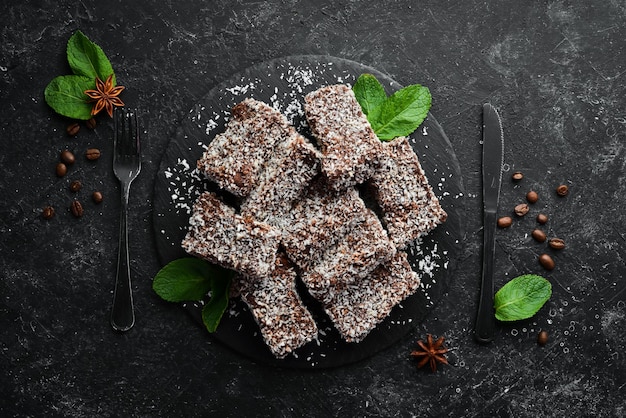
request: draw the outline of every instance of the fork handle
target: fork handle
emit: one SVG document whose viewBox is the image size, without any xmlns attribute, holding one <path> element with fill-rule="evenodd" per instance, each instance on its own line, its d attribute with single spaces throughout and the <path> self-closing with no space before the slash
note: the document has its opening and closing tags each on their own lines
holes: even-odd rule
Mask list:
<svg viewBox="0 0 626 418">
<path fill-rule="evenodd" d="M 119 248 L 116 279 L 111 317 L 111 326 L 117 331 L 127 331 L 134 326 L 135 319 L 131 283 L 128 243 L 127 211 L 130 183 L 125 181 L 122 185 L 121 217 L 120 219 Z"/>
</svg>

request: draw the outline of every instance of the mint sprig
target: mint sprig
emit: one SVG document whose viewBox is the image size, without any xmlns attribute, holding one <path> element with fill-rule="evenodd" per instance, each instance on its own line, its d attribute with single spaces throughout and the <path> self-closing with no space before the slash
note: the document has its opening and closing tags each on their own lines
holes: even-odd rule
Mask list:
<svg viewBox="0 0 626 418">
<path fill-rule="evenodd" d="M 68 41 L 66 53 L 69 65 L 75 75 L 84 76 L 94 80 L 97 77 L 104 81 L 109 75 L 113 74 L 113 79 L 114 85 L 116 80 L 112 66 L 109 60 L 101 48 L 101 47 L 91 41 L 80 31 L 76 31 Z"/>
<path fill-rule="evenodd" d="M 539 310 L 551 296 L 552 290 L 550 282 L 541 276 L 529 274 L 516 277 L 508 282 L 496 292 L 494 299 L 495 317 L 501 321 L 515 321 L 529 318 L 535 315 Z"/>
<path fill-rule="evenodd" d="M 378 119 L 383 104 L 387 99 L 387 95 L 384 88 L 376 78 L 376 77 L 370 74 L 362 74 L 357 80 L 353 87 L 353 91 L 360 106 L 370 122 Z"/>
<path fill-rule="evenodd" d="M 56 112 L 61 115 L 80 120 L 87 120 L 92 117 L 91 112 L 92 106 L 84 92 L 86 90 L 92 89 L 95 85 L 95 80 L 84 76 L 73 75 L 57 76 L 49 83 L 44 92 L 45 99 L 49 106 Z"/>
<path fill-rule="evenodd" d="M 371 74 L 362 74 L 354 84 L 353 91 L 373 130 L 381 141 L 389 141 L 397 137 L 407 136 L 414 132 L 422 123 L 427 116 L 431 106 L 432 98 L 428 88 L 417 83 L 403 88 L 388 96 L 379 81 Z"/>
<path fill-rule="evenodd" d="M 101 48 L 90 40 L 80 31 L 76 31 L 68 41 L 66 51 L 67 59 L 74 75 L 65 75 L 54 78 L 47 86 L 44 91 L 45 102 L 58 114 L 77 120 L 87 120 L 91 118 L 92 105 L 88 96 L 84 94 L 84 90 L 93 90 L 96 86 L 95 81 L 97 77 L 105 81 L 111 74 L 114 87 L 116 82 L 114 71 L 109 60 Z"/>
<path fill-rule="evenodd" d="M 200 259 L 190 257 L 175 260 L 169 263 L 160 270 L 154 278 L 152 286 L 154 291 L 163 299 L 170 302 L 199 301 L 204 299 L 210 291 L 210 298 L 201 311 L 203 322 L 209 332 L 215 332 L 228 305 L 230 288 L 233 272 Z"/>
</svg>

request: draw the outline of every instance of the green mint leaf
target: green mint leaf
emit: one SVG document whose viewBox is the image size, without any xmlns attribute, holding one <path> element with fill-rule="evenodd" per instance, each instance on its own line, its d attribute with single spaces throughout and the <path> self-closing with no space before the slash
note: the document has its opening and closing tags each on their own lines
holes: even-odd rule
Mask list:
<svg viewBox="0 0 626 418">
<path fill-rule="evenodd" d="M 215 275 L 221 274 L 221 268 L 214 266 L 203 260 L 189 257 L 175 260 L 169 263 L 158 272 L 153 281 L 153 290 L 163 299 L 170 302 L 197 301 L 201 300 L 208 292 L 211 288 L 211 278 Z"/>
<path fill-rule="evenodd" d="M 211 287 L 211 297 L 208 303 L 204 307 L 202 311 L 202 320 L 209 332 L 215 332 L 224 313 L 229 303 L 229 299 L 231 276 L 213 277 Z"/>
<path fill-rule="evenodd" d="M 230 288 L 233 272 L 200 259 L 190 257 L 175 260 L 169 263 L 158 272 L 153 281 L 153 290 L 163 299 L 172 302 L 195 301 L 202 300 L 211 290 L 211 298 L 202 310 L 202 320 L 209 332 L 215 332 L 228 305 L 230 293 Z"/>
<path fill-rule="evenodd" d="M 382 105 L 387 98 L 384 88 L 376 78 L 376 77 L 370 74 L 362 74 L 355 83 L 353 87 L 353 91 L 357 100 L 360 105 L 370 124 L 377 119 Z"/>
<path fill-rule="evenodd" d="M 46 103 L 57 113 L 73 119 L 83 120 L 87 120 L 91 118 L 92 105 L 83 91 L 95 88 L 95 79 L 86 77 L 74 75 L 60 76 L 53 79 L 45 88 L 44 95 Z"/>
<path fill-rule="evenodd" d="M 551 296 L 552 290 L 550 282 L 541 276 L 529 274 L 517 277 L 508 282 L 495 294 L 494 301 L 495 315 L 498 320 L 503 321 L 515 321 L 529 318 L 535 315 L 539 310 Z"/>
<path fill-rule="evenodd" d="M 410 135 L 419 127 L 426 117 L 431 106 L 431 95 L 429 89 L 418 84 L 414 84 L 406 87 L 396 92 L 388 98 L 382 105 L 378 116 L 374 123 L 370 122 L 374 131 L 381 140 L 388 141 L 397 137 Z"/>
<path fill-rule="evenodd" d="M 432 98 L 428 88 L 417 84 L 411 85 L 401 89 L 387 98 L 384 88 L 372 74 L 362 74 L 354 84 L 353 91 L 373 130 L 380 140 L 388 141 L 401 136 L 407 136 L 414 132 L 422 123 L 427 116 L 431 106 Z"/>
<path fill-rule="evenodd" d="M 113 74 L 113 85 L 117 84 L 111 63 L 103 51 L 99 46 L 92 42 L 80 31 L 76 31 L 70 38 L 67 45 L 67 58 L 70 66 L 74 74 L 88 77 L 94 80 L 97 76 L 103 81 Z"/>
</svg>

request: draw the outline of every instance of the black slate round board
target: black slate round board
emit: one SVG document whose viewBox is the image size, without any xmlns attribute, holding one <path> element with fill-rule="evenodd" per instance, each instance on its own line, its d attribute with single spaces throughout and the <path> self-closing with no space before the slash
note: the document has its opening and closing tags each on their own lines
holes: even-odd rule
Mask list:
<svg viewBox="0 0 626 418">
<path fill-rule="evenodd" d="M 455 269 L 462 248 L 464 196 L 459 165 L 449 140 L 431 113 L 426 120 L 411 137 L 411 143 L 420 160 L 431 185 L 448 215 L 447 221 L 426 237 L 420 245 L 412 246 L 408 251 L 410 264 L 421 277 L 422 285 L 418 291 L 393 309 L 392 313 L 360 343 L 345 343 L 321 308 L 300 288 L 303 300 L 312 312 L 320 330 L 319 339 L 309 343 L 284 359 L 275 359 L 262 339 L 259 329 L 245 303 L 233 299 L 213 337 L 235 350 L 255 360 L 286 367 L 318 368 L 339 366 L 366 358 L 393 344 L 418 325 L 444 293 Z M 205 148 L 215 135 L 223 131 L 232 107 L 245 98 L 250 97 L 266 102 L 284 113 L 300 132 L 307 135 L 307 127 L 302 112 L 303 97 L 307 93 L 325 85 L 341 83 L 352 84 L 361 73 L 374 73 L 390 94 L 402 87 L 387 76 L 374 69 L 352 61 L 326 56 L 293 56 L 261 63 L 231 77 L 214 88 L 189 111 L 164 153 L 156 178 L 154 202 L 154 224 L 157 250 L 163 265 L 175 259 L 187 256 L 179 246 L 186 232 L 191 208 L 197 196 L 204 190 L 219 191 L 216 186 L 198 174 L 195 167 Z M 196 302 L 183 305 L 201 325 L 200 307 Z"/>
</svg>

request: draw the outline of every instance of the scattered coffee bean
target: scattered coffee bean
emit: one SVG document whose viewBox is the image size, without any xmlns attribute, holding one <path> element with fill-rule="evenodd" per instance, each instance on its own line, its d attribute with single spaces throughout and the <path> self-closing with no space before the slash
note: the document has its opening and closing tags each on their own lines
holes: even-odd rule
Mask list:
<svg viewBox="0 0 626 418">
<path fill-rule="evenodd" d="M 95 119 L 93 118 L 89 118 L 85 123 L 85 124 L 89 129 L 93 129 L 96 127 L 97 123 Z"/>
<path fill-rule="evenodd" d="M 556 250 L 560 250 L 565 248 L 566 246 L 565 242 L 563 239 L 557 238 L 551 238 L 549 241 L 549 246 L 554 249 Z"/>
<path fill-rule="evenodd" d="M 532 237 L 538 242 L 545 242 L 547 237 L 546 236 L 545 232 L 539 229 L 536 229 L 532 231 Z"/>
<path fill-rule="evenodd" d="M 547 344 L 549 338 L 548 332 L 544 330 L 542 330 L 538 333 L 537 340 L 538 345 L 543 346 Z"/>
<path fill-rule="evenodd" d="M 497 221 L 497 223 L 498 227 L 503 228 L 507 228 L 511 226 L 512 224 L 512 218 L 507 216 L 505 217 L 500 217 Z"/>
<path fill-rule="evenodd" d="M 529 206 L 525 203 L 523 203 L 516 206 L 515 205 L 514 211 L 516 215 L 521 217 L 526 215 L 529 211 Z"/>
<path fill-rule="evenodd" d="M 62 177 L 66 175 L 67 173 L 67 166 L 63 163 L 58 163 L 56 166 L 56 174 L 58 177 Z"/>
<path fill-rule="evenodd" d="M 537 202 L 538 200 L 538 196 L 537 192 L 533 191 L 529 191 L 526 196 L 526 198 L 528 202 L 533 204 Z"/>
<path fill-rule="evenodd" d="M 80 129 L 80 125 L 77 123 L 73 123 L 69 125 L 68 125 L 66 129 L 67 134 L 71 136 L 76 136 L 78 133 Z"/>
<path fill-rule="evenodd" d="M 100 158 L 101 154 L 100 150 L 95 148 L 90 148 L 89 150 L 88 148 L 85 154 L 85 155 L 88 160 L 96 160 Z"/>
<path fill-rule="evenodd" d="M 70 165 L 74 163 L 75 162 L 75 158 L 74 154 L 70 151 L 66 149 L 67 150 L 62 151 L 60 155 L 60 158 L 62 162 L 68 165 Z"/>
<path fill-rule="evenodd" d="M 540 255 L 538 259 L 540 264 L 547 270 L 553 270 L 555 266 L 555 263 L 553 259 L 549 255 L 544 253 Z"/>
<path fill-rule="evenodd" d="M 101 192 L 98 191 L 94 191 L 96 192 L 93 192 L 92 197 L 93 201 L 98 204 L 102 202 L 103 200 L 103 196 Z"/>
<path fill-rule="evenodd" d="M 78 192 L 82 187 L 81 181 L 75 180 L 71 182 L 69 187 L 70 191 L 74 192 Z"/>
<path fill-rule="evenodd" d="M 548 216 L 542 213 L 541 213 L 537 215 L 536 219 L 538 223 L 542 224 L 546 224 L 548 221 Z"/>
<path fill-rule="evenodd" d="M 568 186 L 563 184 L 557 187 L 556 190 L 557 195 L 561 196 L 565 196 L 568 194 L 569 190 Z"/>
<path fill-rule="evenodd" d="M 84 212 L 82 205 L 78 200 L 74 200 L 70 206 L 70 210 L 73 215 L 78 218 L 83 216 Z"/>
<path fill-rule="evenodd" d="M 518 171 L 517 171 L 512 174 L 512 180 L 514 181 L 518 181 L 522 180 L 524 176 L 522 172 Z"/>
<path fill-rule="evenodd" d="M 54 216 L 55 212 L 53 207 L 51 206 L 47 206 L 43 209 L 42 214 L 43 218 L 47 220 L 51 219 Z"/>
</svg>

